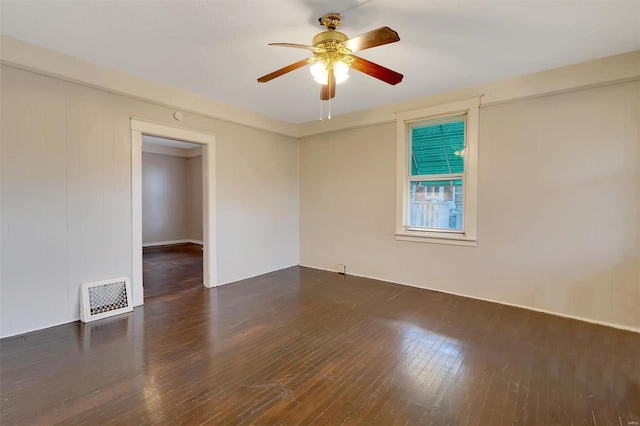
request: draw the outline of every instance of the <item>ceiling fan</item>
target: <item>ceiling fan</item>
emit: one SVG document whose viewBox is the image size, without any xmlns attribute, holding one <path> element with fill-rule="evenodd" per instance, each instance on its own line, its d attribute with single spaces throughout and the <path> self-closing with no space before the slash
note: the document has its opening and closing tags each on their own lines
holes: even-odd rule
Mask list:
<svg viewBox="0 0 640 426">
<path fill-rule="evenodd" d="M 257 79 L 258 82 L 263 83 L 310 64 L 310 70 L 316 82 L 322 84 L 320 100 L 328 100 L 335 97 L 335 86 L 348 78 L 349 67 L 392 85 L 399 84 L 403 80 L 403 75 L 357 56 L 352 53 L 374 47 L 399 41 L 400 39 L 397 33 L 388 27 L 382 27 L 350 39 L 344 34 L 335 30 L 343 23 L 339 13 L 328 13 L 318 20 L 327 29 L 313 37 L 312 45 L 306 45 L 286 43 L 269 43 L 270 46 L 290 47 L 310 50 L 314 55 L 310 58 L 301 60 Z"/>
</svg>

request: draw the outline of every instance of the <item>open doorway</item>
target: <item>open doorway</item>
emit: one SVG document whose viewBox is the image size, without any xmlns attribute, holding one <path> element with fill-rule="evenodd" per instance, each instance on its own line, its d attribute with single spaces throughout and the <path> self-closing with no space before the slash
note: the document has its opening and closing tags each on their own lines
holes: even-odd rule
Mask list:
<svg viewBox="0 0 640 426">
<path fill-rule="evenodd" d="M 131 119 L 132 147 L 132 287 L 134 307 L 143 304 L 146 291 L 143 285 L 143 250 L 149 251 L 148 266 L 153 274 L 154 262 L 161 265 L 153 284 L 154 288 L 149 287 L 149 297 L 172 290 L 161 286 L 201 285 L 212 287 L 216 285 L 215 196 L 215 137 L 209 134 L 137 119 Z M 168 156 L 169 152 L 184 154 L 183 160 L 175 161 Z M 190 203 L 189 198 L 195 198 L 193 205 L 176 207 L 176 203 Z M 146 155 L 145 163 L 150 170 L 143 170 L 143 159 Z M 177 260 L 178 266 L 171 269 L 171 262 Z M 201 194 L 200 202 L 196 194 Z M 144 190 L 148 195 L 143 197 Z M 143 202 L 147 205 L 143 210 Z"/>
<path fill-rule="evenodd" d="M 203 180 L 202 145 L 142 134 L 142 231 L 144 300 L 202 286 L 203 272 L 202 258 L 204 241 L 202 233 L 203 211 Z"/>
</svg>

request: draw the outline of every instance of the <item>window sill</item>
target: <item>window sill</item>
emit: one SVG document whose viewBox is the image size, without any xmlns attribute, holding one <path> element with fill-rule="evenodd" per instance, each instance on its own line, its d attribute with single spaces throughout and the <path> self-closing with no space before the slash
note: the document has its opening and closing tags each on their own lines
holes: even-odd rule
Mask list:
<svg viewBox="0 0 640 426">
<path fill-rule="evenodd" d="M 406 241 L 424 243 L 451 245 L 477 247 L 477 238 L 471 238 L 465 234 L 443 235 L 432 235 L 435 233 L 426 234 L 419 232 L 409 232 L 395 233 L 395 239 L 399 241 Z"/>
</svg>

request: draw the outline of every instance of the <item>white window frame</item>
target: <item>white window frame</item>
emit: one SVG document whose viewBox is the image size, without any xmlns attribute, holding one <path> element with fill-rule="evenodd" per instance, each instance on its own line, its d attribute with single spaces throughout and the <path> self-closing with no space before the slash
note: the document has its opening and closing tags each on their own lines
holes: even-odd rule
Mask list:
<svg viewBox="0 0 640 426">
<path fill-rule="evenodd" d="M 456 245 L 469 246 L 477 246 L 478 165 L 478 120 L 480 97 L 447 104 L 399 113 L 397 115 L 396 177 L 396 225 L 395 240 Z M 463 185 L 464 190 L 463 205 L 463 223 L 462 230 L 426 230 L 408 226 L 410 181 L 421 180 L 418 176 L 411 177 L 411 138 L 410 125 L 417 122 L 441 119 L 462 115 L 466 115 L 465 133 Z M 447 175 L 442 175 L 440 180 L 447 180 Z"/>
</svg>

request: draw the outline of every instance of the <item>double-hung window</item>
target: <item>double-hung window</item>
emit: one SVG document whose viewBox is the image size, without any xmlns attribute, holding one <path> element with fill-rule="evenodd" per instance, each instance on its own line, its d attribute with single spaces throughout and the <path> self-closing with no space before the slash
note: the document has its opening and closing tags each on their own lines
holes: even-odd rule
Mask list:
<svg viewBox="0 0 640 426">
<path fill-rule="evenodd" d="M 480 100 L 475 99 L 398 114 L 397 169 L 397 202 L 396 239 L 462 245 L 477 245 L 478 104 Z"/>
</svg>

